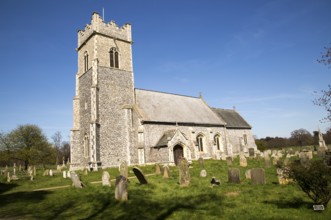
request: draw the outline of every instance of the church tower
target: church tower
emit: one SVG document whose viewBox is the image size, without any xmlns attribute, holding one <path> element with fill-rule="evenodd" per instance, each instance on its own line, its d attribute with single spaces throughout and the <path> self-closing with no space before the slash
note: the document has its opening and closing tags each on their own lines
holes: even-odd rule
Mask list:
<svg viewBox="0 0 331 220">
<path fill-rule="evenodd" d="M 131 135 L 132 117 L 131 107 L 134 103 L 134 87 L 132 61 L 132 46 L 131 25 L 126 23 L 123 27 L 119 27 L 112 21 L 106 24 L 97 13 L 93 13 L 91 23 L 86 25 L 84 30 L 78 30 L 78 45 L 77 49 L 78 57 L 78 71 L 76 75 L 76 92 L 73 102 L 73 127 L 71 131 L 71 169 L 80 169 L 88 166 L 95 169 L 99 166 L 105 167 L 116 166 L 123 160 L 130 162 L 130 150 L 132 146 Z"/>
</svg>

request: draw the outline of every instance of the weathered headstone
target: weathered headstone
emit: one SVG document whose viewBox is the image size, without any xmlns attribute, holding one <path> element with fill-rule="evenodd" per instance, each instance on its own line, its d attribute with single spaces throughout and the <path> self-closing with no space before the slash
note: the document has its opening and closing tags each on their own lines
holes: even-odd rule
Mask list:
<svg viewBox="0 0 331 220">
<path fill-rule="evenodd" d="M 237 168 L 229 168 L 228 171 L 228 182 L 231 183 L 240 183 L 240 170 Z"/>
<path fill-rule="evenodd" d="M 198 160 L 200 168 L 204 168 L 204 160 L 201 156 Z"/>
<path fill-rule="evenodd" d="M 123 161 L 120 165 L 119 167 L 120 175 L 124 176 L 127 180 L 128 176 L 128 163 L 125 161 Z"/>
<path fill-rule="evenodd" d="M 242 155 L 241 157 L 240 155 L 240 166 L 243 167 L 247 167 L 247 161 L 246 157 Z"/>
<path fill-rule="evenodd" d="M 155 173 L 157 174 L 161 174 L 160 164 L 159 166 L 159 164 L 155 164 Z"/>
<path fill-rule="evenodd" d="M 127 178 L 121 175 L 117 177 L 116 176 L 115 189 L 115 199 L 121 201 L 127 201 L 128 199 L 128 194 L 127 189 L 128 183 Z"/>
<path fill-rule="evenodd" d="M 11 181 L 10 172 L 7 172 L 7 182 L 10 183 Z"/>
<path fill-rule="evenodd" d="M 85 168 L 84 171 L 84 175 L 88 175 L 88 168 Z"/>
<path fill-rule="evenodd" d="M 33 166 L 33 174 L 35 177 L 37 173 L 36 170 L 36 166 Z"/>
<path fill-rule="evenodd" d="M 207 171 L 204 169 L 200 171 L 200 177 L 207 177 Z"/>
<path fill-rule="evenodd" d="M 67 178 L 67 172 L 65 171 L 63 171 L 63 178 Z"/>
<path fill-rule="evenodd" d="M 102 178 L 102 186 L 111 186 L 110 177 L 109 173 L 107 171 L 103 171 Z"/>
<path fill-rule="evenodd" d="M 276 173 L 277 171 L 277 176 L 279 184 L 282 185 L 286 185 L 292 181 L 293 180 L 289 179 L 285 173 L 286 171 L 286 169 L 278 168 L 277 167 Z"/>
<path fill-rule="evenodd" d="M 269 155 L 267 153 L 267 156 L 266 154 L 264 158 L 265 162 L 265 167 L 269 168 L 270 166 L 271 168 L 271 164 Z"/>
<path fill-rule="evenodd" d="M 71 178 L 71 174 L 70 171 L 67 171 L 67 178 Z"/>
<path fill-rule="evenodd" d="M 132 169 L 134 173 L 138 180 L 139 180 L 140 184 L 148 184 L 148 182 L 142 171 L 137 167 L 135 167 Z"/>
<path fill-rule="evenodd" d="M 255 168 L 251 170 L 251 179 L 253 184 L 264 184 L 266 183 L 265 176 L 265 172 L 263 168 Z"/>
<path fill-rule="evenodd" d="M 228 166 L 232 166 L 233 162 L 232 164 L 232 157 L 226 157 L 226 161 Z"/>
<path fill-rule="evenodd" d="M 30 169 L 28 170 L 28 174 L 29 176 L 31 181 L 33 181 L 34 177 L 33 175 L 33 171 Z"/>
<path fill-rule="evenodd" d="M 249 169 L 245 171 L 245 175 L 246 179 L 251 179 L 251 169 Z"/>
<path fill-rule="evenodd" d="M 43 176 L 48 176 L 49 174 L 49 170 L 47 169 L 43 172 Z"/>
<path fill-rule="evenodd" d="M 49 176 L 53 176 L 53 172 L 51 168 L 49 171 Z"/>
<path fill-rule="evenodd" d="M 79 176 L 73 171 L 71 171 L 70 176 L 71 179 L 73 183 L 73 186 L 75 186 L 75 188 L 83 188 L 83 185 L 79 178 Z"/>
<path fill-rule="evenodd" d="M 254 148 L 250 148 L 248 149 L 249 151 L 249 157 L 255 157 L 255 155 Z"/>
<path fill-rule="evenodd" d="M 179 182 L 180 186 L 188 186 L 190 183 L 190 179 L 189 164 L 186 158 L 183 157 L 179 165 Z"/>
<path fill-rule="evenodd" d="M 168 179 L 169 177 L 169 167 L 168 166 L 164 166 L 163 169 L 163 177 L 164 179 Z"/>
</svg>

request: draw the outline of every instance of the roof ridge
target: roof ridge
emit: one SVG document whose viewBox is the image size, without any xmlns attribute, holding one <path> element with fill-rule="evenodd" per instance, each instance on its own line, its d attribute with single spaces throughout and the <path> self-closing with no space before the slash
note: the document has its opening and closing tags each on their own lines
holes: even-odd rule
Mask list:
<svg viewBox="0 0 331 220">
<path fill-rule="evenodd" d="M 201 98 L 199 97 L 198 97 L 187 95 L 178 94 L 174 93 L 159 91 L 146 89 L 138 88 L 134 88 L 134 90 L 139 90 L 153 92 L 166 94 L 179 96 L 192 98 L 199 99 Z"/>
</svg>

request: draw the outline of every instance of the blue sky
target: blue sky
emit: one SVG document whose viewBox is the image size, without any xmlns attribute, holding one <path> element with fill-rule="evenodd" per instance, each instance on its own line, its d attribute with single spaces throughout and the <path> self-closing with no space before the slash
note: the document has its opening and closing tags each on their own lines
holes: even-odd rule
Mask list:
<svg viewBox="0 0 331 220">
<path fill-rule="evenodd" d="M 0 97 L 0 131 L 8 132 L 21 124 L 38 124 L 49 138 L 57 131 L 61 131 L 65 140 L 69 140 L 69 136 L 72 125 L 72 100 L 75 89 L 75 75 L 77 71 L 77 59 L 75 49 L 77 45 L 77 31 L 90 22 L 93 11 L 101 13 L 104 7 L 106 21 L 114 20 L 120 27 L 126 23 L 132 23 L 133 43 L 133 60 L 136 88 L 141 88 L 193 96 L 198 96 L 200 91 L 210 106 L 222 108 L 235 108 L 253 127 L 253 133 L 259 138 L 270 136 L 289 137 L 292 130 L 303 128 L 311 132 L 320 127 L 323 132 L 329 126 L 318 121 L 327 114 L 323 108 L 313 105 L 314 92 L 326 88 L 330 81 L 331 69 L 316 62 L 325 46 L 329 46 L 331 42 L 331 0 L 325 0 L 198 0 L 62 0 L 50 1 L 42 0 L 0 0 L 0 62 L 1 66 Z"/>
</svg>

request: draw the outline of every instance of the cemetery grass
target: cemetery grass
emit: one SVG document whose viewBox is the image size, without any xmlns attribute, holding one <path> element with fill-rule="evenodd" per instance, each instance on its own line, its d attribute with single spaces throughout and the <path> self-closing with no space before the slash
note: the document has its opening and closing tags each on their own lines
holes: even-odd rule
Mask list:
<svg viewBox="0 0 331 220">
<path fill-rule="evenodd" d="M 114 179 L 119 173 L 117 168 L 107 169 L 112 179 L 112 187 L 101 186 L 101 179 L 102 171 L 90 172 L 87 176 L 81 171 L 80 176 L 85 186 L 82 190 L 71 187 L 71 179 L 62 179 L 62 173 L 56 174 L 52 177 L 42 175 L 42 171 L 38 171 L 37 175 L 34 181 L 22 178 L 10 183 L 6 183 L 1 178 L 0 189 L 0 219 L 187 219 L 301 219 L 330 219 L 331 213 L 330 203 L 325 211 L 315 213 L 312 208 L 313 203 L 295 184 L 283 185 L 278 184 L 275 167 L 265 168 L 266 174 L 266 185 L 253 185 L 250 180 L 245 180 L 245 170 L 257 167 L 264 167 L 264 161 L 248 159 L 248 167 L 239 167 L 239 158 L 234 161 L 233 167 L 239 168 L 241 173 L 241 184 L 233 184 L 227 183 L 227 166 L 225 161 L 205 160 L 204 165 L 207 172 L 207 178 L 199 177 L 201 169 L 197 161 L 194 161 L 190 169 L 191 183 L 188 187 L 181 187 L 178 183 L 178 172 L 176 167 L 170 167 L 170 179 L 163 179 L 161 175 L 147 175 L 148 185 L 140 185 L 132 171 L 129 172 L 130 180 L 128 191 L 129 200 L 125 202 L 119 202 L 114 199 Z M 145 175 L 154 173 L 155 169 L 153 165 L 140 167 Z M 221 185 L 212 187 L 209 180 L 214 176 L 221 181 Z M 65 186 L 61 188 L 35 191 L 36 190 L 57 186 Z"/>
</svg>

